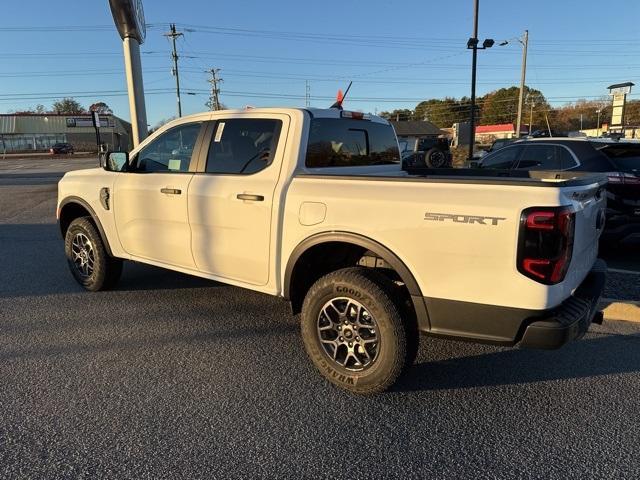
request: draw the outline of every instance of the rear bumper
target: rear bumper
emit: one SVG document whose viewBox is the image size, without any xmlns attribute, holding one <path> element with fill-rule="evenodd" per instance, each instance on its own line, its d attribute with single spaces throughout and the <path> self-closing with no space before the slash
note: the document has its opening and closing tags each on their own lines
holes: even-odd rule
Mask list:
<svg viewBox="0 0 640 480">
<path fill-rule="evenodd" d="M 554 349 L 583 336 L 592 322 L 601 321 L 602 317 L 598 309 L 598 304 L 604 288 L 607 267 L 604 261 L 598 260 L 584 280 L 569 298 L 557 307 L 546 310 L 533 310 L 424 297 L 425 310 L 417 312 L 419 330 L 430 335 L 466 341 L 527 348 Z"/>
<path fill-rule="evenodd" d="M 576 290 L 573 295 L 558 307 L 537 318 L 529 319 L 521 340 L 518 345 L 523 348 L 556 349 L 569 342 L 580 338 L 584 335 L 593 321 L 601 323 L 603 314 L 598 310 L 598 304 L 604 288 L 606 277 L 606 263 L 600 259 L 580 286 Z"/>
</svg>

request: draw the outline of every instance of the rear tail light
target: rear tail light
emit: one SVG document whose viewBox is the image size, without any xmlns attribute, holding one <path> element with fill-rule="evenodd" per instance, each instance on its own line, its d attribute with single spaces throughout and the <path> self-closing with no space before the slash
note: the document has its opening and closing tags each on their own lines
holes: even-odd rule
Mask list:
<svg viewBox="0 0 640 480">
<path fill-rule="evenodd" d="M 575 227 L 575 213 L 570 207 L 535 207 L 524 210 L 521 217 L 521 222 L 518 253 L 518 271 L 524 275 L 541 283 L 550 285 L 559 283 L 564 280 L 571 261 L 573 248 Z"/>
</svg>

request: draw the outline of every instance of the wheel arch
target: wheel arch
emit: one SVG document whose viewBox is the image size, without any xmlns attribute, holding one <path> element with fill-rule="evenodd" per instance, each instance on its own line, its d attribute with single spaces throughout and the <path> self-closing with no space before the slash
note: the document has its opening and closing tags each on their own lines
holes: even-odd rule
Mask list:
<svg viewBox="0 0 640 480">
<path fill-rule="evenodd" d="M 430 324 L 428 315 L 421 290 L 414 276 L 406 265 L 392 250 L 380 243 L 366 236 L 349 232 L 338 232 L 334 231 L 314 234 L 301 242 L 294 248 L 287 262 L 284 275 L 283 290 L 283 297 L 290 301 L 294 313 L 299 313 L 301 305 L 301 300 L 295 292 L 295 285 L 296 269 L 300 267 L 300 261 L 304 258 L 305 254 L 313 249 L 322 245 L 336 243 L 358 247 L 365 251 L 369 251 L 382 259 L 391 266 L 404 284 L 411 298 L 419 325 L 421 330 L 430 330 Z"/>
<path fill-rule="evenodd" d="M 68 196 L 61 201 L 58 208 L 59 209 L 58 222 L 63 240 L 67 230 L 72 221 L 80 217 L 89 216 L 97 229 L 104 245 L 108 255 L 112 256 L 112 252 L 109 243 L 102 225 L 93 208 L 86 201 L 79 197 L 73 196 Z"/>
</svg>

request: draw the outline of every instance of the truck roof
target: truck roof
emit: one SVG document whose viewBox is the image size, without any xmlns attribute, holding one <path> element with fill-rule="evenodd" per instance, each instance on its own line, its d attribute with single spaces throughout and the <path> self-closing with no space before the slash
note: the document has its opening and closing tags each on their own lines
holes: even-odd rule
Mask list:
<svg viewBox="0 0 640 480">
<path fill-rule="evenodd" d="M 244 109 L 230 109 L 213 112 L 209 111 L 193 114 L 181 117 L 181 120 L 197 120 L 212 113 L 221 114 L 238 114 L 251 112 L 254 113 L 262 113 L 266 114 L 273 113 L 288 114 L 286 113 L 305 111 L 309 113 L 315 118 L 340 118 L 343 116 L 342 111 L 348 114 L 352 111 L 346 110 L 340 110 L 336 108 L 327 108 L 323 109 L 319 108 L 273 107 L 255 108 L 249 107 Z M 364 119 L 378 123 L 389 124 L 387 120 L 379 116 L 363 113 Z"/>
</svg>

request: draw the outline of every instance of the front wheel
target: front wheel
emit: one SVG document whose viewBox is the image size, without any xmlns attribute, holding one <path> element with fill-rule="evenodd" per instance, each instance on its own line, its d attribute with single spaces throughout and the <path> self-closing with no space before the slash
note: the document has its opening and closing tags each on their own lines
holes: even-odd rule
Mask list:
<svg viewBox="0 0 640 480">
<path fill-rule="evenodd" d="M 67 230 L 65 237 L 65 252 L 69 268 L 76 281 L 86 289 L 90 291 L 106 290 L 113 287 L 118 281 L 122 271 L 122 260 L 109 256 L 98 231 L 88 217 L 81 217 L 72 221 Z"/>
<path fill-rule="evenodd" d="M 377 272 L 362 268 L 346 268 L 329 274 L 319 279 L 308 292 L 303 303 L 301 321 L 302 336 L 308 355 L 321 374 L 334 384 L 349 391 L 360 394 L 374 394 L 388 389 L 396 380 L 409 360 L 411 349 L 407 337 L 412 331 L 400 316 L 401 308 L 395 300 L 388 280 Z"/>
</svg>

